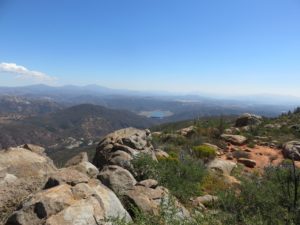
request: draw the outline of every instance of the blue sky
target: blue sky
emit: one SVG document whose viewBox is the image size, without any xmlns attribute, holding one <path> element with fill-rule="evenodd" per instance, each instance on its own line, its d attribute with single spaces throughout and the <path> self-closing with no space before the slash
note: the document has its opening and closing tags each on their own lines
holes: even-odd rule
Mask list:
<svg viewBox="0 0 300 225">
<path fill-rule="evenodd" d="M 300 0 L 294 0 L 171 0 L 13 0 L 0 0 L 0 86 L 24 85 L 38 83 L 45 83 L 55 85 L 72 84 L 76 85 L 97 84 L 108 87 L 141 90 L 161 90 L 183 92 L 238 94 L 247 94 L 268 93 L 300 96 Z"/>
</svg>

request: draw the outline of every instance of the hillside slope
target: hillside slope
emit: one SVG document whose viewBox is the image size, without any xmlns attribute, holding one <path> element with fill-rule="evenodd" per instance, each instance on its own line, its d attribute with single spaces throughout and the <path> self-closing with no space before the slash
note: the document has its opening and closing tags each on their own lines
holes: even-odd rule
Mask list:
<svg viewBox="0 0 300 225">
<path fill-rule="evenodd" d="M 145 128 L 151 126 L 153 123 L 149 119 L 134 114 L 128 111 L 122 110 L 114 110 L 99 106 L 87 104 L 83 104 L 72 107 L 53 113 L 46 115 L 29 118 L 21 121 L 17 121 L 7 124 L 2 124 L 0 127 L 0 148 L 5 148 L 11 146 L 16 146 L 25 143 L 30 143 L 37 144 L 48 147 L 51 146 L 57 148 L 66 145 L 78 145 L 90 142 L 114 130 L 132 126 L 140 128 Z"/>
</svg>

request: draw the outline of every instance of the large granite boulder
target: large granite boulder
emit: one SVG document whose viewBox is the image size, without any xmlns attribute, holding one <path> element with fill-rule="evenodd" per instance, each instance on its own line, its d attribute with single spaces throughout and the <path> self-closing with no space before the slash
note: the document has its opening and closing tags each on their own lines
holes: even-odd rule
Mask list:
<svg viewBox="0 0 300 225">
<path fill-rule="evenodd" d="M 246 143 L 247 142 L 247 138 L 241 135 L 233 135 L 227 134 L 223 134 L 222 133 L 221 138 L 224 140 L 233 144 L 238 145 L 242 145 Z"/>
<path fill-rule="evenodd" d="M 173 210 L 175 210 L 175 215 L 179 220 L 185 219 L 189 219 L 190 217 L 189 211 L 182 205 L 173 197 L 172 197 L 167 189 L 163 187 L 154 185 L 155 188 L 148 187 L 141 184 L 150 182 L 149 181 L 145 182 L 141 181 L 138 185 L 134 186 L 131 190 L 127 191 L 124 197 L 125 201 L 125 205 L 128 204 L 129 209 L 133 205 L 143 212 L 148 213 L 154 215 L 158 215 L 160 212 L 162 204 L 168 205 L 172 205 Z"/>
<path fill-rule="evenodd" d="M 239 158 L 238 161 L 240 163 L 246 166 L 246 167 L 253 168 L 256 166 L 256 161 L 252 160 L 253 159 L 243 158 Z"/>
<path fill-rule="evenodd" d="M 97 180 L 92 179 L 87 183 L 80 183 L 74 186 L 71 186 L 67 184 L 62 184 L 52 188 L 44 190 L 36 194 L 30 196 L 23 204 L 20 210 L 17 211 L 12 214 L 6 223 L 6 225 L 60 225 L 64 224 L 69 225 L 100 225 L 109 224 L 105 221 L 110 218 L 124 218 L 126 222 L 131 221 L 131 217 L 123 207 L 116 195 L 109 189 L 103 185 Z"/>
<path fill-rule="evenodd" d="M 219 159 L 215 159 L 212 161 L 207 165 L 208 169 L 219 173 L 223 175 L 230 175 L 233 170 L 233 169 L 237 167 L 237 164 L 234 162 L 226 160 Z"/>
<path fill-rule="evenodd" d="M 117 165 L 124 168 L 129 169 L 131 168 L 131 161 L 133 157 L 141 153 L 149 154 L 156 160 L 154 149 L 151 143 L 151 132 L 148 130 L 141 130 L 133 128 L 126 128 L 114 132 L 108 135 L 98 144 L 95 155 L 93 161 L 94 165 L 101 170 L 104 166 L 109 165 Z"/>
<path fill-rule="evenodd" d="M 292 141 L 285 143 L 283 146 L 283 150 L 282 150 L 284 157 L 291 159 L 293 159 L 299 161 L 300 161 L 300 141 Z"/>
<path fill-rule="evenodd" d="M 86 152 L 82 152 L 70 159 L 65 165 L 65 167 L 71 168 L 85 174 L 91 178 L 96 178 L 99 172 L 98 168 L 88 161 L 88 157 Z"/>
<path fill-rule="evenodd" d="M 136 185 L 137 181 L 129 171 L 121 167 L 115 165 L 111 165 L 109 166 L 105 166 L 100 173 L 99 172 L 98 178 L 102 183 L 111 189 L 116 193 L 119 194 L 123 194 L 127 191 L 131 189 Z"/>
<path fill-rule="evenodd" d="M 31 145 L 27 145 L 25 149 L 24 146 L 13 148 L 0 151 L 0 224 L 4 223 L 5 219 L 12 213 L 29 194 L 34 193 L 42 189 L 49 177 L 49 175 L 57 170 L 52 161 L 44 155 L 43 148 Z"/>
<path fill-rule="evenodd" d="M 235 125 L 237 127 L 242 127 L 254 125 L 259 125 L 262 121 L 262 117 L 254 114 L 244 113 L 246 114 L 243 114 L 236 120 Z"/>
<path fill-rule="evenodd" d="M 183 128 L 177 131 L 177 133 L 185 137 L 189 137 L 193 135 L 194 134 L 196 134 L 196 127 L 194 126 L 188 126 L 190 127 Z"/>
</svg>

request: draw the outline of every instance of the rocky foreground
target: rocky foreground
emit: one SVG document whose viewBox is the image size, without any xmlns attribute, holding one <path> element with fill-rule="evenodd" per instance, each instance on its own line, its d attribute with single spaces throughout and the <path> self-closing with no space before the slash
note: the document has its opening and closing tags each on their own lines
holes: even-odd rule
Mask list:
<svg viewBox="0 0 300 225">
<path fill-rule="evenodd" d="M 139 153 L 149 154 L 156 161 L 155 151 L 151 143 L 151 131 L 129 128 L 120 130 L 108 135 L 99 143 L 94 160 L 94 165 L 88 161 L 86 153 L 81 153 L 70 160 L 61 168 L 57 168 L 45 154 L 43 148 L 33 145 L 27 145 L 7 149 L 0 152 L 0 212 L 1 224 L 12 225 L 36 225 L 45 224 L 49 225 L 68 224 L 73 225 L 89 224 L 93 225 L 110 224 L 108 219 L 117 218 L 122 218 L 126 221 L 131 221 L 134 214 L 129 212 L 132 203 L 141 210 L 149 213 L 158 214 L 161 203 L 171 197 L 167 189 L 158 185 L 158 181 L 152 180 L 136 181 L 130 160 Z M 177 211 L 176 215 L 181 219 L 189 217 L 189 212 L 175 199 Z"/>
<path fill-rule="evenodd" d="M 11 225 L 85 225 L 112 224 L 112 220 L 117 218 L 129 223 L 136 217 L 133 206 L 141 211 L 151 215 L 157 215 L 165 203 L 172 201 L 175 210 L 174 217 L 182 221 L 191 219 L 190 213 L 170 192 L 166 187 L 161 186 L 157 181 L 152 179 L 144 180 L 139 180 L 131 160 L 140 154 L 147 154 L 154 160 L 170 157 L 167 153 L 154 147 L 151 141 L 153 136 L 149 130 L 141 130 L 133 128 L 126 128 L 107 135 L 98 145 L 92 163 L 88 161 L 87 153 L 81 153 L 71 159 L 61 168 L 57 168 L 45 153 L 42 147 L 28 144 L 0 151 L 0 224 Z M 228 129 L 220 137 L 228 143 L 227 151 L 209 143 L 203 144 L 217 150 L 218 156 L 206 164 L 207 169 L 221 177 L 228 185 L 233 186 L 239 185 L 240 181 L 231 174 L 238 163 L 244 164 L 247 168 L 264 167 L 268 162 L 258 162 L 255 156 L 259 155 L 260 147 L 250 149 L 244 145 L 248 139 L 241 135 L 234 134 L 234 129 L 247 129 L 248 123 L 255 124 L 260 123 L 261 118 L 250 115 L 245 115 L 237 120 L 235 128 Z M 299 159 L 300 152 L 299 141 L 285 143 L 281 154 L 288 158 Z M 192 207 L 203 209 L 212 202 L 217 201 L 217 196 L 205 195 L 190 199 Z M 254 157 L 234 159 L 234 152 L 244 150 Z M 178 131 L 175 135 L 188 136 L 193 134 L 193 126 Z M 269 148 L 270 151 L 280 151 L 277 149 Z M 282 161 L 284 157 L 277 159 Z"/>
</svg>

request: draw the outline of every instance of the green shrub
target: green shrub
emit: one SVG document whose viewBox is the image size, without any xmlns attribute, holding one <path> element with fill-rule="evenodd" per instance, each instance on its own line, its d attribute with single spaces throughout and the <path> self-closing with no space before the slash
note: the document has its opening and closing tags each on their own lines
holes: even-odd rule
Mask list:
<svg viewBox="0 0 300 225">
<path fill-rule="evenodd" d="M 216 154 L 216 150 L 213 148 L 209 146 L 205 145 L 201 145 L 199 146 L 195 146 L 192 148 L 193 152 L 197 158 L 205 160 L 207 160 L 215 158 Z"/>
<path fill-rule="evenodd" d="M 247 147 L 251 148 L 255 148 L 255 143 L 253 142 L 249 142 L 247 145 Z"/>
<path fill-rule="evenodd" d="M 299 224 L 300 218 L 300 209 L 299 204 L 300 193 L 294 190 L 300 189 L 299 179 L 297 184 L 293 178 L 295 173 L 298 180 L 300 176 L 300 170 L 297 171 L 290 167 L 271 167 L 266 169 L 262 177 L 258 176 L 252 176 L 246 179 L 244 179 L 241 185 L 239 194 L 232 190 L 228 190 L 220 195 L 221 201 L 220 207 L 224 211 L 230 214 L 233 220 L 239 222 L 238 224 L 255 224 L 256 219 L 261 222 L 256 224 L 269 224 L 282 225 L 287 224 L 294 225 Z"/>
<path fill-rule="evenodd" d="M 157 162 L 152 160 L 150 156 L 141 154 L 133 159 L 132 163 L 137 175 L 138 180 L 149 179 L 149 178 L 156 179 L 160 185 L 164 186 L 169 189 L 171 193 L 183 202 L 189 202 L 190 197 L 199 196 L 201 193 L 200 184 L 202 180 L 206 173 L 203 163 L 200 161 L 194 160 L 188 157 L 182 160 L 173 157 L 167 158 L 162 158 Z"/>
</svg>

